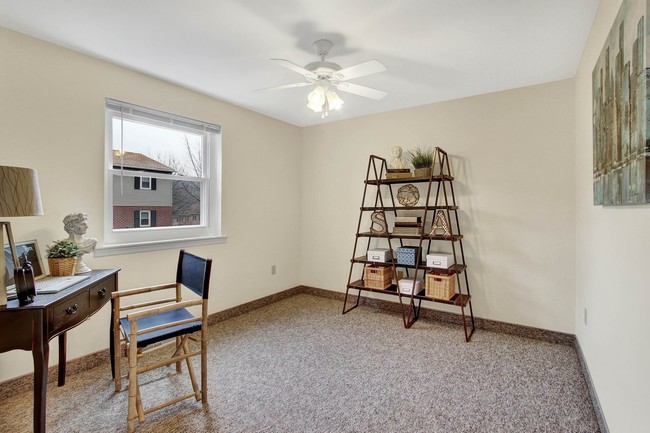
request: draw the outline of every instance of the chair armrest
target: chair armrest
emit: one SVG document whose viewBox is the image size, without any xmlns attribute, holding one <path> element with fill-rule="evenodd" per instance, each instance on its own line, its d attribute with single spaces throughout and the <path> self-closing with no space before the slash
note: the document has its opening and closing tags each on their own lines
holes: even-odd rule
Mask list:
<svg viewBox="0 0 650 433">
<path fill-rule="evenodd" d="M 181 301 L 181 302 L 165 305 L 160 307 L 152 308 L 132 313 L 126 315 L 127 320 L 134 322 L 142 318 L 174 310 L 200 305 L 203 303 L 203 299 L 197 299 L 195 300 Z"/>
<path fill-rule="evenodd" d="M 147 293 L 159 290 L 167 289 L 176 287 L 176 283 L 168 283 L 164 284 L 137 288 L 122 290 L 114 291 L 112 294 L 112 299 L 120 297 L 129 296 L 138 294 Z"/>
<path fill-rule="evenodd" d="M 164 323 L 156 326 L 150 327 L 137 331 L 137 336 L 140 336 L 149 333 L 161 331 L 165 329 L 171 328 L 177 326 L 200 321 L 200 318 L 193 317 L 187 319 Z M 132 326 L 134 322 L 131 322 Z"/>
</svg>

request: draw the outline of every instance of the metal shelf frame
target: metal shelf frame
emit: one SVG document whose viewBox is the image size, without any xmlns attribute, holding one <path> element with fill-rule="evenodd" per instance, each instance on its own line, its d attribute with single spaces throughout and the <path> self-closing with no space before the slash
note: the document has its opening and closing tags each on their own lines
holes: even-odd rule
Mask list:
<svg viewBox="0 0 650 433">
<path fill-rule="evenodd" d="M 404 328 L 410 328 L 419 318 L 422 301 L 426 301 L 458 306 L 461 311 L 465 340 L 469 342 L 475 330 L 475 326 L 468 278 L 457 207 L 448 155 L 442 148 L 435 147 L 431 176 L 423 178 L 384 179 L 387 172 L 387 163 L 385 159 L 375 155 L 370 155 L 367 168 L 363 194 L 343 307 L 343 315 L 358 307 L 362 291 L 397 296 L 401 306 Z M 362 276 L 367 265 L 377 263 L 366 260 L 366 256 L 357 257 L 360 239 L 368 239 L 364 250 L 368 251 L 372 238 L 385 239 L 394 259 L 385 264 L 392 267 L 393 275 L 397 277 L 397 268 L 404 269 L 408 277 L 412 270 L 414 280 L 420 272 L 425 277 L 427 272 L 443 275 L 457 274 L 455 292 L 450 300 L 438 299 L 426 296 L 424 289 L 418 293 L 402 294 L 395 283 L 383 290 L 364 286 L 363 280 L 353 280 L 355 268 L 363 267 Z M 432 223 L 438 209 L 443 211 L 449 224 L 450 236 L 438 236 L 423 232 L 419 235 L 398 235 L 390 232 L 379 234 L 361 230 L 364 214 L 378 211 L 383 213 L 384 221 L 388 213 L 396 217 L 398 211 L 420 211 L 423 228 L 430 214 Z M 430 251 L 432 242 L 446 241 L 450 243 L 455 264 L 449 269 L 428 268 L 425 263 L 418 259 L 414 265 L 397 264 L 393 247 L 404 246 L 404 240 L 416 241 L 420 251 Z M 396 206 L 393 185 L 426 183 L 425 205 L 412 207 Z M 387 189 L 390 203 L 386 203 L 381 190 Z M 368 200 L 373 200 L 373 205 L 366 204 Z M 352 296 L 356 296 L 356 303 L 351 300 Z M 349 291 L 357 291 L 351 296 Z"/>
</svg>

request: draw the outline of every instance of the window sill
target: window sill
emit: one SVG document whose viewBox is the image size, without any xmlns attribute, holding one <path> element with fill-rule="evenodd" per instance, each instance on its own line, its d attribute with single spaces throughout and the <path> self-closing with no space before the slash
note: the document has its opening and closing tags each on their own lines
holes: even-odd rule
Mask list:
<svg viewBox="0 0 650 433">
<path fill-rule="evenodd" d="M 117 255 L 146 252 L 151 251 L 180 248 L 184 247 L 214 244 L 218 244 L 227 243 L 228 236 L 212 236 L 210 237 L 193 238 L 155 241 L 125 244 L 106 245 L 101 247 L 97 247 L 94 252 L 94 257 L 103 257 Z"/>
</svg>

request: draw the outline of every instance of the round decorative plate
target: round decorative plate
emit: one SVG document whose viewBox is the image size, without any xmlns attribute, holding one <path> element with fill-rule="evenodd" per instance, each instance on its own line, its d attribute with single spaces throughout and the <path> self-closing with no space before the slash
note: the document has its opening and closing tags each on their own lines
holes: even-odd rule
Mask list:
<svg viewBox="0 0 650 433">
<path fill-rule="evenodd" d="M 400 204 L 404 206 L 409 207 L 415 206 L 418 202 L 420 197 L 419 190 L 415 186 L 411 184 L 407 184 L 399 188 L 397 195 L 397 199 Z"/>
</svg>

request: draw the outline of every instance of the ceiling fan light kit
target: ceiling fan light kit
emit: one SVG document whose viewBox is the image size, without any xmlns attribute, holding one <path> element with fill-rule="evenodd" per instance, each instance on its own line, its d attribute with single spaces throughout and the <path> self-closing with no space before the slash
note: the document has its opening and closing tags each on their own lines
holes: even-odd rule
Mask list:
<svg viewBox="0 0 650 433">
<path fill-rule="evenodd" d="M 330 89 L 327 83 L 319 83 L 308 95 L 308 102 L 307 107 L 317 113 L 322 113 L 321 118 L 327 117 L 330 111 L 340 110 L 344 102 L 335 91 Z"/>
<path fill-rule="evenodd" d="M 303 67 L 284 59 L 270 59 L 278 62 L 283 66 L 302 75 L 306 81 L 257 90 L 262 91 L 276 90 L 314 85 L 314 89 L 308 94 L 307 107 L 315 112 L 320 113 L 322 118 L 326 117 L 330 111 L 339 110 L 344 103 L 343 99 L 337 94 L 335 90 L 343 91 L 376 100 L 380 100 L 387 96 L 386 92 L 360 85 L 347 82 L 348 80 L 386 71 L 385 65 L 376 60 L 371 60 L 347 68 L 343 68 L 334 62 L 326 61 L 325 59 L 333 45 L 331 41 L 324 39 L 316 40 L 313 45 L 321 60 L 310 63 Z"/>
</svg>

